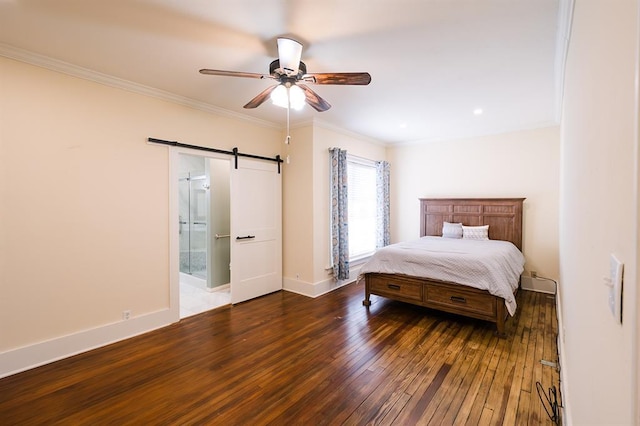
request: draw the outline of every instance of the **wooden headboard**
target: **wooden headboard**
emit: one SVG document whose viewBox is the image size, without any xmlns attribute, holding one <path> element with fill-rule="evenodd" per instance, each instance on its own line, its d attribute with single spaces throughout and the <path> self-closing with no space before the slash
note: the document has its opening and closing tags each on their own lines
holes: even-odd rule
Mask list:
<svg viewBox="0 0 640 426">
<path fill-rule="evenodd" d="M 466 226 L 474 226 L 489 225 L 489 239 L 510 241 L 522 252 L 522 215 L 524 198 L 421 198 L 420 236 L 442 236 L 443 222 L 461 223 Z"/>
</svg>

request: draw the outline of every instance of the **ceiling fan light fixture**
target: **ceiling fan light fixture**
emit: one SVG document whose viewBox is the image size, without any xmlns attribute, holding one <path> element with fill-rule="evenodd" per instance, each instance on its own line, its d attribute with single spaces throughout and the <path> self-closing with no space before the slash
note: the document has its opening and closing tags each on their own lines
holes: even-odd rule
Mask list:
<svg viewBox="0 0 640 426">
<path fill-rule="evenodd" d="M 286 75 L 292 76 L 298 73 L 302 49 L 302 44 L 292 39 L 284 38 L 278 38 L 277 41 L 279 56 L 280 67 Z"/>
<path fill-rule="evenodd" d="M 283 84 L 279 85 L 272 91 L 270 96 L 273 104 L 274 105 L 284 108 L 288 108 L 288 96 L 287 89 Z"/>
<path fill-rule="evenodd" d="M 295 110 L 301 110 L 305 104 L 305 95 L 302 89 L 296 85 L 292 85 L 288 87 L 283 84 L 280 84 L 272 91 L 270 96 L 273 104 L 280 107 L 285 108 L 289 107 Z"/>
<path fill-rule="evenodd" d="M 300 110 L 304 107 L 305 103 L 305 95 L 302 89 L 296 85 L 292 85 L 289 89 L 289 99 L 291 108 L 296 110 Z"/>
</svg>

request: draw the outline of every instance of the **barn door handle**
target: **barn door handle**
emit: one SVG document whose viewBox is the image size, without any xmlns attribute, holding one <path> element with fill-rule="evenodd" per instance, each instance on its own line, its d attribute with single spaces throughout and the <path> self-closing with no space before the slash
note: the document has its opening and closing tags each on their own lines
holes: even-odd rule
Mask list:
<svg viewBox="0 0 640 426">
<path fill-rule="evenodd" d="M 249 235 L 242 237 L 236 237 L 236 241 L 237 240 L 254 239 L 255 237 L 256 236 Z"/>
<path fill-rule="evenodd" d="M 462 303 L 466 303 L 466 299 L 464 297 L 452 296 L 451 295 L 450 300 L 453 302 Z"/>
</svg>

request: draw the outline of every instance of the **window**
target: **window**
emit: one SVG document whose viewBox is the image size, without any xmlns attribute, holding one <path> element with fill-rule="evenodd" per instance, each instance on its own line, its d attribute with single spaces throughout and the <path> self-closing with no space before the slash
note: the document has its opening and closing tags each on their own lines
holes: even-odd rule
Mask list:
<svg viewBox="0 0 640 426">
<path fill-rule="evenodd" d="M 361 259 L 374 253 L 376 249 L 377 235 L 376 229 L 377 223 L 377 199 L 376 176 L 376 166 L 375 162 L 347 155 L 348 191 L 349 256 L 350 261 Z"/>
</svg>

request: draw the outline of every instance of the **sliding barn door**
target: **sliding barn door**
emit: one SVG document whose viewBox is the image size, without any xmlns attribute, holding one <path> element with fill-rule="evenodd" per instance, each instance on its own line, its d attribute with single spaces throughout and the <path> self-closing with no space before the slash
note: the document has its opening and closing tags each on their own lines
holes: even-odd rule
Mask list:
<svg viewBox="0 0 640 426">
<path fill-rule="evenodd" d="M 281 176 L 278 172 L 278 163 L 252 160 L 240 157 L 238 161 L 238 169 L 232 169 L 231 178 L 231 303 L 234 304 L 280 290 L 282 289 L 282 203 Z"/>
</svg>

